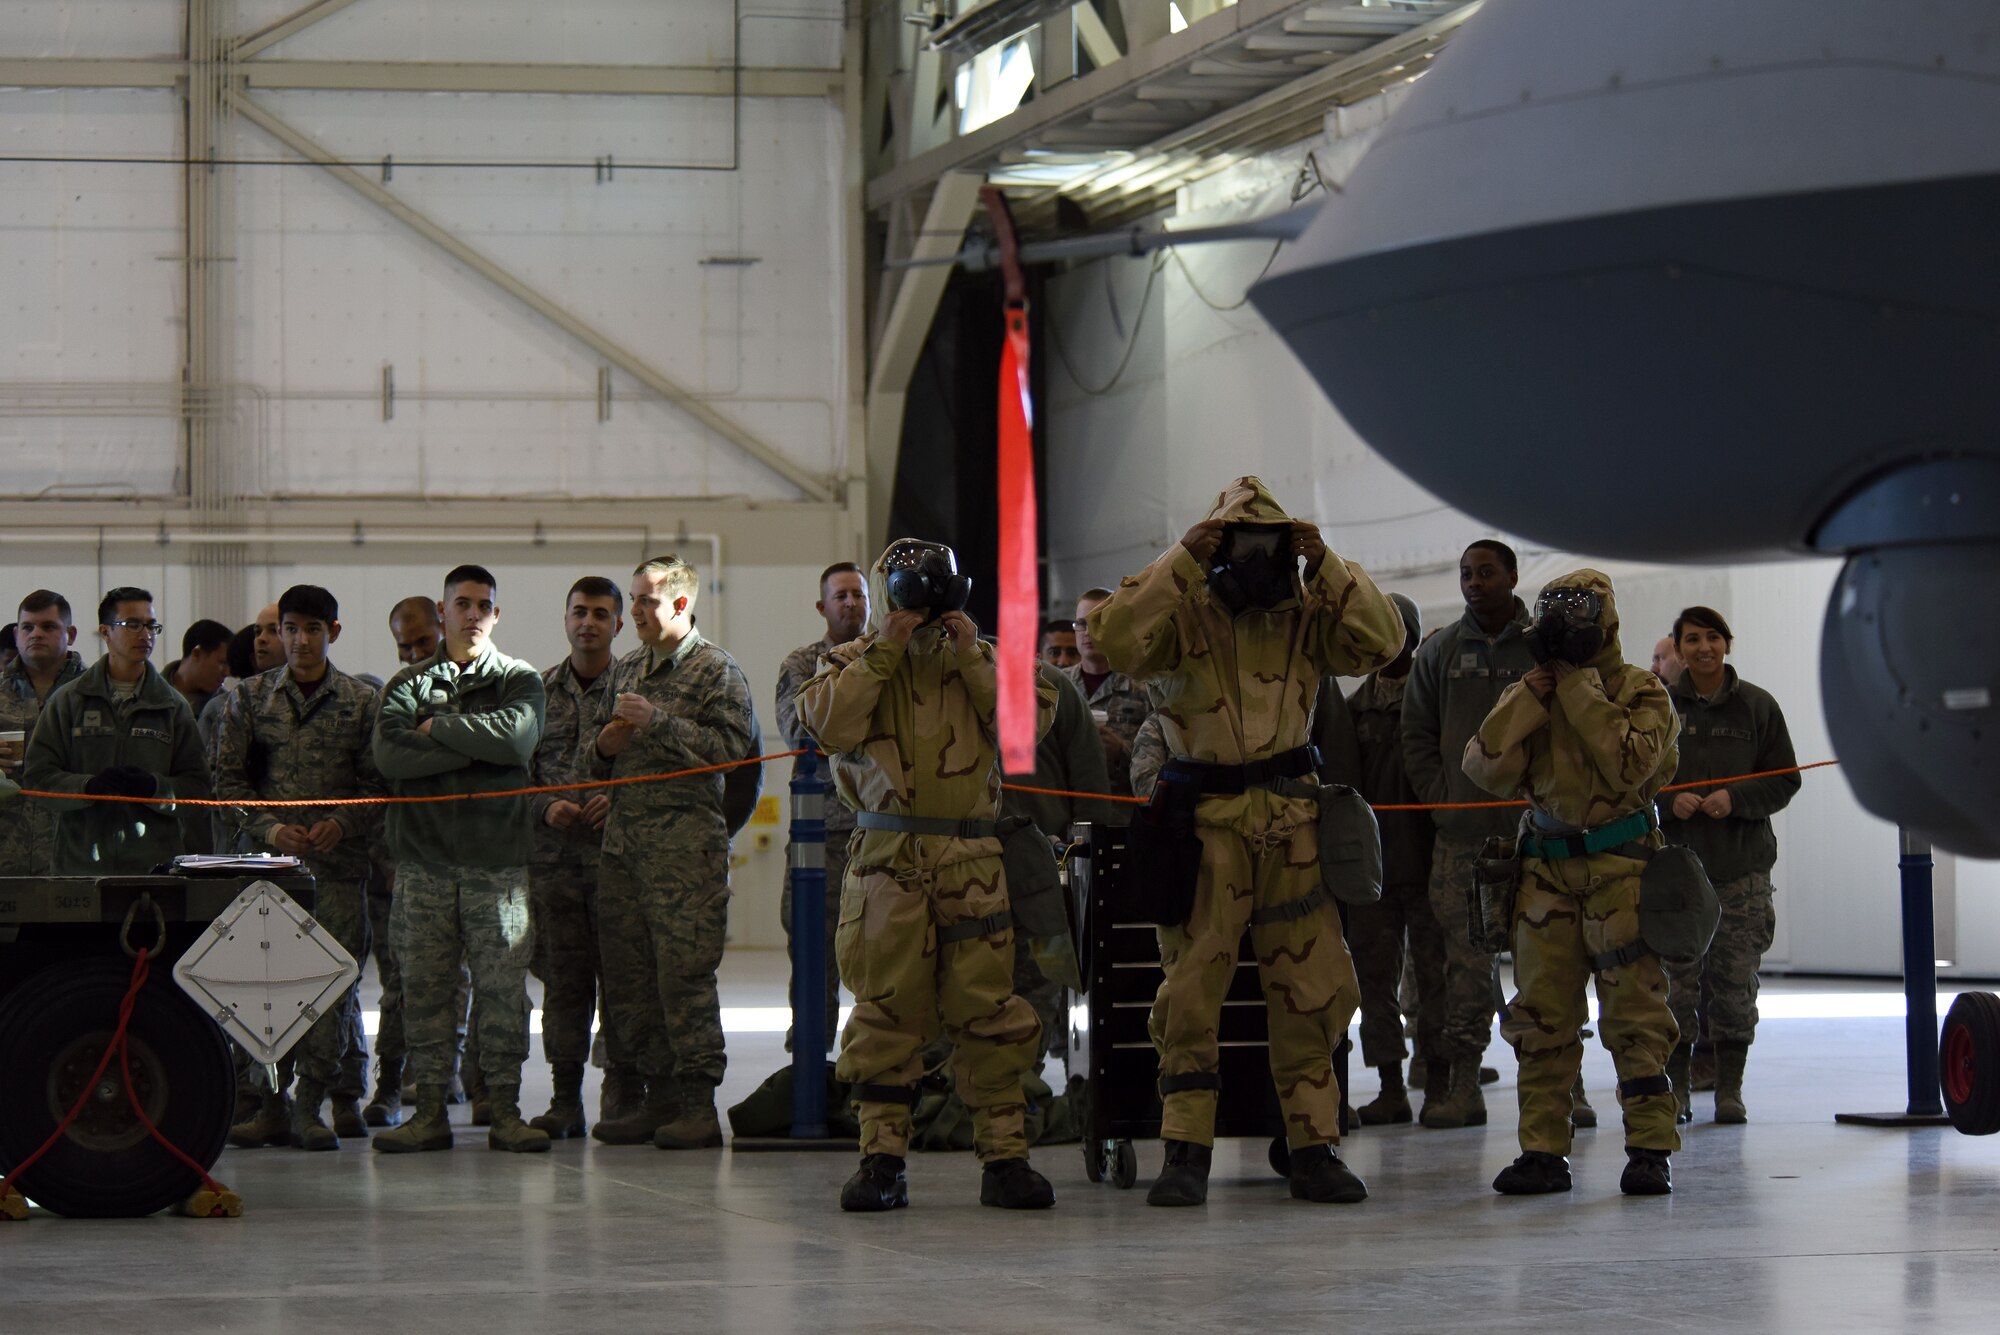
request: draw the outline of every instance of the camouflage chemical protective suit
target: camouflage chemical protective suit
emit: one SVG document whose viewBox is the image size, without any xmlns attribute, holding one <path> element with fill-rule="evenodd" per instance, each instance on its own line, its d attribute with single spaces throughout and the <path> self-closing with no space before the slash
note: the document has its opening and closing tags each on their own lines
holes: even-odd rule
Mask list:
<svg viewBox="0 0 2000 1335">
<path fill-rule="evenodd" d="M 1465 750 L 1464 771 L 1497 797 L 1528 799 L 1546 830 L 1592 830 L 1648 807 L 1677 770 L 1679 721 L 1664 685 L 1650 672 L 1623 661 L 1612 584 L 1600 571 L 1582 569 L 1550 582 L 1547 589 L 1586 589 L 1600 595 L 1605 647 L 1587 664 L 1564 675 L 1545 705 L 1523 681 L 1508 687 Z M 1501 1031 L 1518 1056 L 1521 1149 L 1564 1156 L 1571 1144 L 1571 1095 L 1580 1069 L 1590 955 L 1617 951 L 1639 937 L 1638 905 L 1643 862 L 1607 851 L 1573 859 L 1526 858 L 1515 906 L 1513 943 L 1517 987 Z M 1596 973 L 1601 1040 L 1615 1060 L 1628 1147 L 1677 1151 L 1676 1103 L 1663 1074 L 1679 1033 L 1668 1005 L 1668 979 L 1661 961 L 1649 951 L 1633 962 Z M 1656 849 L 1665 842 L 1657 830 L 1636 841 Z"/>
<path fill-rule="evenodd" d="M 1300 918 L 1251 924 L 1252 912 L 1297 901 L 1320 885 L 1316 803 L 1255 787 L 1240 795 L 1204 795 L 1195 811 L 1203 858 L 1191 916 L 1185 925 L 1158 930 L 1164 978 L 1150 1020 L 1164 1084 L 1179 1076 L 1217 1074 L 1219 1016 L 1246 926 L 1251 932 L 1267 1009 L 1270 1061 L 1291 1148 L 1337 1143 L 1340 1094 L 1330 1060 L 1359 1003 L 1356 977 L 1333 904 Z M 1406 639 L 1402 615 L 1361 569 L 1329 550 L 1295 597 L 1268 611 L 1233 612 L 1209 592 L 1205 566 L 1178 543 L 1091 612 L 1090 633 L 1115 668 L 1147 683 L 1157 703 L 1163 737 L 1171 754 L 1205 763 L 1243 765 L 1307 745 L 1322 676 L 1365 675 L 1391 663 Z M 1164 1095 L 1163 1138 L 1213 1145 L 1217 1089 L 1176 1088 Z M 1245 476 L 1224 489 L 1208 517 L 1226 522 L 1280 524 L 1291 520 L 1258 479 Z"/>
<path fill-rule="evenodd" d="M 840 977 L 856 998 L 835 1069 L 844 1083 L 914 1091 L 923 1070 L 920 1055 L 942 1029 L 952 1044 L 956 1090 L 974 1115 L 975 1149 L 982 1163 L 1028 1157 L 1021 1078 L 1036 1062 L 1041 1027 L 1029 1002 L 1014 995 L 1013 935 L 999 840 L 859 830 L 850 844 L 835 940 Z M 980 642 L 960 656 L 935 623 L 918 630 L 905 648 L 879 636 L 880 624 L 892 608 L 880 559 L 870 573 L 873 632 L 832 650 L 798 695 L 799 719 L 829 757 L 839 795 L 854 810 L 956 820 L 996 821 L 1000 813 L 1002 775 L 998 752 L 996 668 L 992 646 Z M 857 1097 L 861 1153 L 906 1157 L 912 1129 L 908 1102 Z M 940 944 L 939 931 L 998 915 L 1002 925 L 977 937 Z M 1038 740 L 1051 727 L 1056 699 L 1052 685 L 1038 678 Z"/>
</svg>

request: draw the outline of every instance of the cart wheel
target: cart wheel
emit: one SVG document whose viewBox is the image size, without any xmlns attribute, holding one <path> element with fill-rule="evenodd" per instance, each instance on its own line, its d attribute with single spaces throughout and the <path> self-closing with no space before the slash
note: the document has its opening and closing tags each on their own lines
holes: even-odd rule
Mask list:
<svg viewBox="0 0 2000 1335">
<path fill-rule="evenodd" d="M 1087 1179 L 1094 1183 L 1102 1183 L 1105 1175 L 1105 1142 L 1096 1139 L 1086 1138 L 1082 1141 L 1082 1151 Z"/>
<path fill-rule="evenodd" d="M 2000 1131 L 2000 997 L 1990 993 L 1970 992 L 1959 994 L 1949 1009 L 1943 1026 L 1940 1059 L 1940 1081 L 1947 1114 L 1956 1129 L 1966 1135 L 1990 1135 Z"/>
<path fill-rule="evenodd" d="M 1273 1137 L 1268 1147 L 1267 1156 L 1271 1168 L 1278 1176 L 1289 1178 L 1291 1167 L 1291 1155 L 1286 1137 L 1281 1134 Z"/>
<path fill-rule="evenodd" d="M 1115 1156 L 1112 1166 L 1112 1181 L 1114 1186 L 1122 1190 L 1131 1188 L 1137 1182 L 1138 1170 L 1136 1151 L 1131 1140 L 1120 1140 L 1115 1142 Z"/>
<path fill-rule="evenodd" d="M 115 1028 L 131 970 L 123 958 L 76 960 L 51 967 L 11 989 L 0 1010 L 0 1149 L 0 1169 L 19 1162 L 44 1141 L 84 1090 Z M 185 1199 L 201 1185 L 201 1176 L 154 1141 L 129 1105 L 122 1071 L 114 1060 L 98 1083 L 99 1094 L 19 1184 L 24 1194 L 55 1213 L 75 1217 L 143 1217 Z M 166 1136 L 202 1166 L 214 1165 L 224 1145 L 234 1107 L 233 1068 L 226 1041 L 212 1020 L 172 984 L 157 974 L 136 999 L 128 1031 L 131 1079 L 148 1116 Z"/>
</svg>

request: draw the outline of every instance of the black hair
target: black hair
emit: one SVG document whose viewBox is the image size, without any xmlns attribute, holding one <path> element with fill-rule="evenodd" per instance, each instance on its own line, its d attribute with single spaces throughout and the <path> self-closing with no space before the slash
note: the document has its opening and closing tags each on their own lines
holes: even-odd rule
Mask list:
<svg viewBox="0 0 2000 1335">
<path fill-rule="evenodd" d="M 578 579 L 570 588 L 565 600 L 565 610 L 569 600 L 579 594 L 592 598 L 610 598 L 614 600 L 616 615 L 622 617 L 624 610 L 623 592 L 613 580 L 600 576 L 585 576 Z"/>
<path fill-rule="evenodd" d="M 444 583 L 444 593 L 448 596 L 460 583 L 475 582 L 487 586 L 496 598 L 498 590 L 497 581 L 488 569 L 476 564 L 464 564 L 454 568 L 446 575 Z"/>
<path fill-rule="evenodd" d="M 0 648 L 9 651 L 17 651 L 16 636 L 16 628 L 14 623 L 9 623 L 0 628 Z"/>
<path fill-rule="evenodd" d="M 311 585 L 296 585 L 287 589 L 278 601 L 280 622 L 288 613 L 304 620 L 318 620 L 329 624 L 338 621 L 338 605 L 335 596 L 323 587 Z"/>
<path fill-rule="evenodd" d="M 26 595 L 18 605 L 17 620 L 20 614 L 45 610 L 53 607 L 65 625 L 71 624 L 73 620 L 72 610 L 68 601 L 59 594 L 47 589 L 37 589 Z"/>
<path fill-rule="evenodd" d="M 1481 539 L 1470 544 L 1463 550 L 1467 553 L 1475 549 L 1484 549 L 1492 551 L 1498 556 L 1509 573 L 1518 575 L 1518 562 L 1516 554 L 1511 547 L 1495 539 Z"/>
<path fill-rule="evenodd" d="M 227 643 L 233 632 L 224 624 L 211 619 L 201 619 L 189 626 L 182 637 L 181 652 L 183 659 L 197 652 L 206 652 Z"/>
<path fill-rule="evenodd" d="M 1678 648 L 1684 627 L 1689 625 L 1718 632 L 1724 639 L 1726 645 L 1733 645 L 1733 634 L 1727 622 L 1720 613 L 1706 606 L 1698 605 L 1684 608 L 1673 622 L 1672 638 Z"/>
<path fill-rule="evenodd" d="M 133 586 L 120 586 L 110 590 L 105 594 L 98 607 L 98 622 L 101 626 L 108 623 L 114 615 L 119 603 L 141 601 L 151 604 L 154 596 L 147 590 Z"/>
<path fill-rule="evenodd" d="M 227 654 L 230 674 L 240 679 L 257 675 L 255 644 L 261 632 L 259 627 L 253 623 L 237 631 L 230 641 Z"/>
<path fill-rule="evenodd" d="M 1042 625 L 1040 634 L 1044 637 L 1052 633 L 1071 633 L 1075 628 L 1072 619 L 1048 619 Z"/>
<path fill-rule="evenodd" d="M 863 576 L 865 587 L 866 574 L 857 563 L 850 561 L 842 561 L 831 564 L 820 573 L 818 587 L 823 599 L 827 580 L 835 573 L 853 573 Z"/>
</svg>

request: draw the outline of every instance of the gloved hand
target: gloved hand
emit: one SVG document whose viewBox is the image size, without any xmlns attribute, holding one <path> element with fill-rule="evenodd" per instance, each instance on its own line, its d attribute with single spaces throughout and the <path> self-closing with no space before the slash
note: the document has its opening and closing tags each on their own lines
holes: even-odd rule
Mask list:
<svg viewBox="0 0 2000 1335">
<path fill-rule="evenodd" d="M 92 776 L 85 786 L 85 793 L 94 796 L 124 796 L 146 798 L 154 796 L 158 790 L 158 778 L 150 772 L 135 766 L 120 765 L 107 768 Z"/>
</svg>

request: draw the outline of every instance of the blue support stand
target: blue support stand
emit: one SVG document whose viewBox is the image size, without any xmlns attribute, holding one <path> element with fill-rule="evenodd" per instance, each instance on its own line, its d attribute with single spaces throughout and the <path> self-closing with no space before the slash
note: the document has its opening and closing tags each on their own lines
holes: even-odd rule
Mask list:
<svg viewBox="0 0 2000 1335">
<path fill-rule="evenodd" d="M 1836 1114 L 1835 1121 L 1844 1124 L 1898 1127 L 1949 1125 L 1943 1109 L 1939 1081 L 1939 1024 L 1936 1005 L 1937 990 L 1933 880 L 1934 863 L 1928 841 L 1906 830 L 1899 832 L 1903 965 L 1906 1005 L 1906 1061 L 1909 1097 L 1904 1112 Z"/>
</svg>

